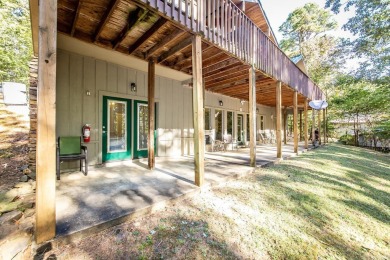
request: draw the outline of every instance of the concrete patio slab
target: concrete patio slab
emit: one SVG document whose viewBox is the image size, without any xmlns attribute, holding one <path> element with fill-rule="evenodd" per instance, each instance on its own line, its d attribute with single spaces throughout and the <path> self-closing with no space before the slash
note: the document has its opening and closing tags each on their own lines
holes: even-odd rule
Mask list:
<svg viewBox="0 0 390 260">
<path fill-rule="evenodd" d="M 156 169 L 150 172 L 147 168 L 147 161 L 121 162 L 109 163 L 102 167 L 94 167 L 90 169 L 88 176 L 84 176 L 81 172 L 61 173 L 61 181 L 57 181 L 56 201 L 57 237 L 66 236 L 111 221 L 119 219 L 159 203 L 199 191 L 199 187 L 194 185 L 194 166 L 193 157 L 166 158 L 156 157 Z M 239 150 L 214 153 L 206 153 L 205 164 L 205 179 L 206 187 L 216 185 L 252 172 L 253 168 L 249 166 L 249 148 L 239 149 Z M 276 147 L 270 144 L 257 146 L 257 166 L 265 165 L 276 161 Z M 283 157 L 293 156 L 293 146 L 290 144 L 283 146 Z M 304 151 L 303 142 L 300 151 Z"/>
</svg>

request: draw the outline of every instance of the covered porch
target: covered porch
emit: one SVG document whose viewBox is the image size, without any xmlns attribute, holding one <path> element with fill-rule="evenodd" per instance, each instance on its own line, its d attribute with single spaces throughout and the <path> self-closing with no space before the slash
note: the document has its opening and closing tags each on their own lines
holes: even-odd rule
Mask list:
<svg viewBox="0 0 390 260">
<path fill-rule="evenodd" d="M 34 50 L 39 58 L 38 76 L 37 141 L 37 210 L 36 239 L 39 244 L 62 233 L 58 216 L 72 212 L 58 207 L 56 199 L 68 185 L 63 180 L 59 186 L 55 179 L 56 137 L 66 135 L 79 135 L 83 124 L 92 123 L 92 140 L 87 146 L 96 166 L 105 162 L 106 138 L 105 118 L 112 115 L 105 113 L 106 97 L 116 100 L 126 108 L 131 108 L 140 114 L 139 103 L 153 109 L 148 109 L 145 117 L 142 138 L 135 138 L 140 133 L 135 114 L 128 110 L 125 120 L 135 131 L 124 136 L 143 142 L 142 148 L 147 155 L 147 164 L 138 163 L 119 163 L 122 180 L 133 179 L 125 176 L 127 167 L 135 167 L 133 171 L 144 173 L 137 181 L 148 186 L 151 192 L 147 195 L 165 199 L 204 184 L 216 182 L 225 174 L 222 166 L 227 163 L 250 169 L 264 163 L 261 148 L 256 146 L 256 115 L 262 113 L 268 118 L 269 126 L 275 133 L 276 147 L 271 148 L 272 157 L 283 158 L 286 147 L 291 148 L 293 153 L 298 153 L 298 108 L 304 111 L 304 147 L 308 148 L 308 100 L 322 98 L 322 92 L 278 47 L 267 33 L 252 19 L 244 1 L 217 0 L 211 1 L 173 1 L 167 0 L 143 1 L 97 1 L 93 4 L 86 1 L 75 1 L 41 2 L 30 0 L 31 4 Z M 206 108 L 215 119 L 219 115 L 220 121 L 211 123 L 209 127 L 220 128 L 220 134 L 230 134 L 243 139 L 249 147 L 238 152 L 207 155 L 205 161 L 205 120 Z M 135 193 L 139 185 L 125 180 L 123 184 L 127 191 L 123 196 L 124 210 L 108 209 L 102 211 L 108 215 L 123 214 L 133 208 L 133 199 L 145 203 L 158 203 Z M 294 144 L 282 147 L 282 109 L 292 108 L 294 116 Z M 180 163 L 167 164 L 169 171 L 160 173 L 154 162 L 176 160 L 172 158 L 158 158 L 162 155 L 171 156 L 180 153 L 182 149 L 188 151 L 188 157 L 180 157 Z M 98 184 L 95 195 L 90 197 L 94 204 L 110 205 L 104 198 L 104 191 L 116 193 L 115 188 L 100 189 Z M 148 177 L 169 176 L 171 183 L 179 183 L 183 189 L 168 185 L 161 193 L 152 190 L 159 185 L 158 179 Z M 110 182 L 115 173 L 103 173 L 104 181 L 97 177 L 96 182 Z M 88 218 L 89 214 L 76 212 L 75 221 Z M 141 147 L 128 144 L 126 148 L 130 154 Z M 85 189 L 80 188 L 73 199 L 88 197 L 82 195 Z M 213 168 L 220 169 L 214 174 L 207 174 Z M 85 182 L 86 187 L 94 187 L 93 182 Z M 186 177 L 178 177 L 181 169 Z M 155 129 L 159 134 L 155 142 Z M 105 222 L 98 219 L 95 224 Z M 140 203 L 141 207 L 148 205 Z"/>
<path fill-rule="evenodd" d="M 193 174 L 194 170 L 193 156 L 184 156 L 176 158 L 156 158 L 156 168 L 152 171 L 147 170 L 147 160 L 120 162 L 110 163 L 102 167 L 96 167 L 91 170 L 88 176 L 84 176 L 81 172 L 72 172 L 63 174 L 60 182 L 57 183 L 56 206 L 56 227 L 59 238 L 67 238 L 68 242 L 74 237 L 82 236 L 124 222 L 132 217 L 151 212 L 156 208 L 162 208 L 170 201 L 187 196 L 192 196 L 201 190 L 195 185 Z M 205 183 L 204 188 L 220 184 L 229 180 L 235 179 L 252 172 L 254 168 L 249 166 L 249 148 L 243 148 L 238 150 L 222 152 L 205 153 Z M 258 145 L 256 150 L 257 166 L 261 167 L 277 161 L 276 154 L 276 146 L 271 144 Z M 283 146 L 283 153 L 285 158 L 295 155 L 293 142 Z M 299 152 L 305 151 L 304 144 L 302 141 L 299 145 Z"/>
</svg>

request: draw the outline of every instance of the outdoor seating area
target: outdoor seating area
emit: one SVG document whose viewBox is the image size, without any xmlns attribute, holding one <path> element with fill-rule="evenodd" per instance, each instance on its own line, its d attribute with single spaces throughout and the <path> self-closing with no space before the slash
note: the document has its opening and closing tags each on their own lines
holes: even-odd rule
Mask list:
<svg viewBox="0 0 390 260">
<path fill-rule="evenodd" d="M 266 144 L 272 144 L 276 143 L 276 135 L 275 130 L 271 130 L 267 129 L 269 130 L 259 130 L 258 135 L 259 136 L 258 141 L 259 139 L 261 143 Z"/>
</svg>

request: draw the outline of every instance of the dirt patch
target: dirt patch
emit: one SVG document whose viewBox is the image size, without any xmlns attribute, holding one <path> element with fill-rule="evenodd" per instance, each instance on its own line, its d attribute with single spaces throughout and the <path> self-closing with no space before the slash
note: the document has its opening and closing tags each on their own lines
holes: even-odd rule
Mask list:
<svg viewBox="0 0 390 260">
<path fill-rule="evenodd" d="M 23 168 L 28 166 L 28 123 L 20 116 L 12 112 L 6 110 L 5 105 L 0 105 L 0 190 L 5 191 L 11 189 L 20 179 L 23 175 Z"/>
</svg>

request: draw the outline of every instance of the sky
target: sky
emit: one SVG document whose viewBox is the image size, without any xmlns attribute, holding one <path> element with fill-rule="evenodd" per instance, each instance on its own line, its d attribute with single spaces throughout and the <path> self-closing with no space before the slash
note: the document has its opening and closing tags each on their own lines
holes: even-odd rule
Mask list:
<svg viewBox="0 0 390 260">
<path fill-rule="evenodd" d="M 279 28 L 282 24 L 287 19 L 288 15 L 296 9 L 303 6 L 307 3 L 313 2 L 318 4 L 320 7 L 325 8 L 325 0 L 260 0 L 275 35 L 279 43 L 281 42 L 282 36 L 279 32 Z M 338 24 L 338 29 L 330 32 L 329 33 L 335 36 L 349 38 L 354 38 L 352 34 L 348 31 L 344 31 L 341 27 L 347 22 L 349 18 L 353 16 L 354 12 L 353 11 L 345 12 L 341 7 L 340 13 L 336 14 L 332 13 L 334 18 Z M 346 65 L 347 69 L 353 69 L 357 68 L 358 64 L 358 60 L 349 60 Z"/>
</svg>

